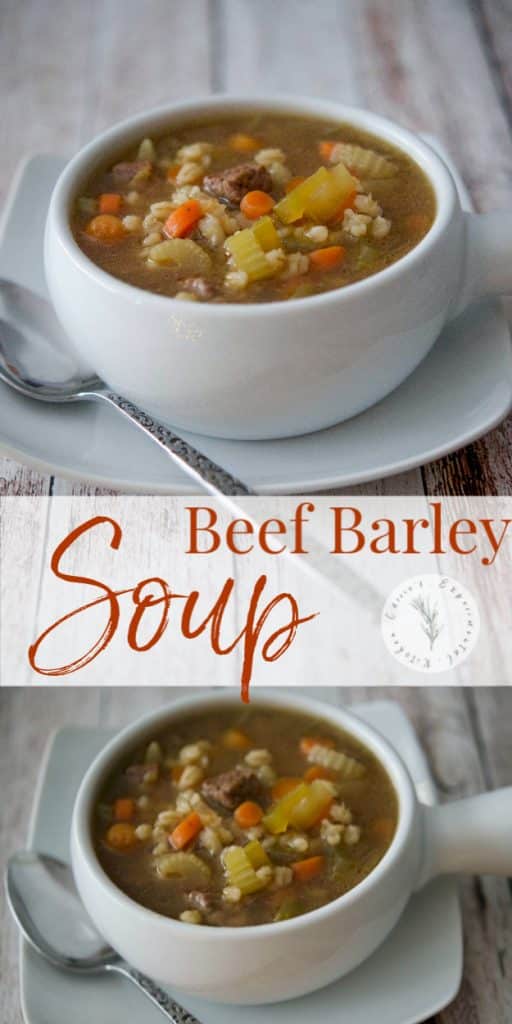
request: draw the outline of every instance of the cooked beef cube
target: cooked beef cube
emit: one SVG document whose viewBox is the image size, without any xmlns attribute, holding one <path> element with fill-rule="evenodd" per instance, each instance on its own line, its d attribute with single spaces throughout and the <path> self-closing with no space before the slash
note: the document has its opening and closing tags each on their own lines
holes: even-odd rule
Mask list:
<svg viewBox="0 0 512 1024">
<path fill-rule="evenodd" d="M 249 191 L 258 190 L 268 192 L 272 191 L 272 179 L 268 171 L 264 167 L 254 163 L 245 163 L 206 176 L 203 181 L 203 189 L 220 199 L 227 201 L 233 205 L 239 205 L 241 200 Z"/>
<path fill-rule="evenodd" d="M 212 913 L 216 906 L 216 899 L 214 894 L 210 891 L 205 891 L 195 890 L 187 893 L 187 901 L 195 908 L 206 914 Z"/>
<path fill-rule="evenodd" d="M 201 277 L 192 277 L 184 280 L 181 285 L 184 290 L 189 291 L 197 295 L 200 300 L 207 300 L 212 298 L 215 294 L 215 288 L 212 283 Z"/>
<path fill-rule="evenodd" d="M 115 165 L 112 170 L 112 174 L 115 182 L 120 186 L 132 184 L 138 184 L 148 179 L 152 171 L 152 163 L 148 160 L 138 160 L 134 161 L 129 161 L 121 162 Z"/>
<path fill-rule="evenodd" d="M 214 803 L 232 812 L 238 805 L 246 800 L 255 800 L 259 802 L 263 801 L 265 797 L 264 787 L 257 775 L 253 770 L 245 766 L 239 766 L 224 773 L 206 779 L 201 786 L 202 794 L 209 803 Z"/>
</svg>

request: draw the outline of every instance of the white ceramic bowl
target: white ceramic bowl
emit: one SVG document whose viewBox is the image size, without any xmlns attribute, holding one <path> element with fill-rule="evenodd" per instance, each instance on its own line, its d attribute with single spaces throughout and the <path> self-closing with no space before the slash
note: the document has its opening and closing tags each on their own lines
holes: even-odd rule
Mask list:
<svg viewBox="0 0 512 1024">
<path fill-rule="evenodd" d="M 480 217 L 463 213 L 451 174 L 437 154 L 414 134 L 381 116 L 328 101 L 288 97 L 275 98 L 215 96 L 170 105 L 135 116 L 103 133 L 72 158 L 55 186 L 47 220 L 45 258 L 48 285 L 55 309 L 84 367 L 93 370 L 115 390 L 149 410 L 155 416 L 183 429 L 228 438 L 257 439 L 296 435 L 332 425 L 368 408 L 398 386 L 428 353 L 445 322 L 479 293 L 506 291 L 512 283 L 510 233 L 499 215 Z M 351 123 L 400 147 L 422 167 L 436 192 L 437 216 L 426 237 L 401 260 L 372 277 L 340 289 L 305 298 L 276 303 L 224 304 L 192 303 L 154 294 L 119 281 L 95 265 L 80 249 L 69 230 L 71 205 L 97 166 L 115 158 L 142 137 L 161 134 L 171 126 L 206 115 L 249 112 L 255 108 L 276 112 L 302 114 Z"/>
<path fill-rule="evenodd" d="M 162 916 L 139 905 L 121 891 L 105 874 L 96 856 L 91 836 L 91 821 L 100 789 L 119 759 L 187 712 L 203 710 L 237 702 L 231 693 L 225 692 L 182 700 L 149 715 L 121 732 L 97 757 L 82 782 L 74 807 L 71 841 L 73 871 L 79 891 L 92 920 L 113 947 L 131 964 L 157 981 L 214 1001 L 242 1004 L 268 1003 L 299 996 L 326 984 L 348 972 L 373 952 L 392 930 L 414 890 L 438 873 L 449 871 L 489 872 L 501 874 L 512 873 L 512 788 L 443 807 L 425 808 L 418 803 L 410 777 L 400 757 L 377 732 L 349 712 L 290 694 L 254 697 L 252 702 L 273 706 L 277 713 L 294 709 L 318 716 L 353 734 L 381 760 L 396 790 L 399 804 L 398 826 L 392 844 L 376 868 L 362 882 L 345 895 L 301 917 L 284 922 L 238 928 L 189 925 Z"/>
</svg>

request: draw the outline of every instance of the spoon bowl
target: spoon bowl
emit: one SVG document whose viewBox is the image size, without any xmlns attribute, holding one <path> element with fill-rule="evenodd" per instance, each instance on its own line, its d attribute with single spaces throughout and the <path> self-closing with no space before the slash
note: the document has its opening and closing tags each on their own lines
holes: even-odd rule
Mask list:
<svg viewBox="0 0 512 1024">
<path fill-rule="evenodd" d="M 111 946 L 100 935 L 81 902 L 69 866 L 52 857 L 28 850 L 15 852 L 8 861 L 5 878 L 8 904 L 21 933 L 33 949 L 55 967 L 84 975 L 112 971 L 130 980 L 151 1002 L 155 1004 L 172 1024 L 200 1024 L 197 1020 L 150 980 L 121 959 Z"/>
<path fill-rule="evenodd" d="M 216 496 L 251 494 L 250 489 L 228 471 L 211 460 L 203 453 L 131 402 L 113 391 L 98 377 L 84 371 L 73 357 L 69 344 L 49 302 L 29 289 L 10 281 L 0 279 L 0 380 L 26 397 L 52 403 L 63 403 L 81 400 L 105 401 L 126 417 L 163 449 L 198 487 Z"/>
</svg>

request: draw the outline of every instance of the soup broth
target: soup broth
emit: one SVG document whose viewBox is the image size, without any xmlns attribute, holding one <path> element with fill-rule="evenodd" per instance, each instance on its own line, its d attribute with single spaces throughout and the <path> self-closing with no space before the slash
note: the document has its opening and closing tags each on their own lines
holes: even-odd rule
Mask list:
<svg viewBox="0 0 512 1024">
<path fill-rule="evenodd" d="M 386 772 L 374 755 L 353 737 L 327 722 L 299 713 L 261 706 L 244 709 L 234 706 L 183 717 L 123 761 L 111 774 L 96 805 L 93 827 L 95 847 L 102 866 L 113 882 L 134 900 L 159 913 L 192 924 L 243 926 L 282 921 L 309 912 L 339 897 L 361 882 L 378 864 L 392 841 L 398 818 L 397 797 Z"/>
<path fill-rule="evenodd" d="M 78 244 L 94 263 L 119 279 L 146 290 L 191 301 L 244 303 L 284 301 L 343 287 L 378 272 L 408 253 L 429 230 L 435 215 L 435 193 L 421 168 L 401 150 L 352 126 L 319 119 L 261 112 L 250 116 L 228 116 L 181 125 L 158 139 L 145 139 L 94 174 L 75 203 L 70 224 Z"/>
</svg>

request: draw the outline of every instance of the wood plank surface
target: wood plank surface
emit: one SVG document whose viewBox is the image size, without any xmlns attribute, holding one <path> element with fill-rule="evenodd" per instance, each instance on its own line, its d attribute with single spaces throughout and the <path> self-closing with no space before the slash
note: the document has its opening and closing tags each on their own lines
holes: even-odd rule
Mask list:
<svg viewBox="0 0 512 1024">
<path fill-rule="evenodd" d="M 192 0 L 186 5 L 173 0 L 89 0 L 4 0 L 0 12 L 0 86 L 4 159 L 0 171 L 0 202 L 5 195 L 16 165 L 25 154 L 41 149 L 70 154 L 103 127 L 140 109 L 172 99 L 222 90 L 269 93 L 280 90 L 336 98 L 370 107 L 415 129 L 437 133 L 456 160 L 479 210 L 512 205 L 512 143 L 510 133 L 512 94 L 512 12 L 510 0 L 328 0 L 316 5 L 306 0 L 209 0 Z M 511 428 L 509 420 L 478 443 L 413 472 L 355 489 L 357 493 L 507 493 L 512 491 Z M 52 479 L 0 458 L 0 493 L 98 493 L 92 485 Z"/>
<path fill-rule="evenodd" d="M 471 691 L 454 688 L 398 688 L 391 689 L 349 688 L 308 691 L 318 696 L 346 704 L 390 698 L 398 702 L 408 715 L 427 754 L 441 799 L 450 800 L 512 782 L 509 724 L 512 716 L 512 688 L 477 688 Z M 114 688 L 53 689 L 41 688 L 4 688 L 0 690 L 0 777 L 2 781 L 2 800 L 0 804 L 0 865 L 4 864 L 10 853 L 24 844 L 43 751 L 50 732 L 67 724 L 123 726 L 139 715 L 183 694 L 183 690 L 164 688 Z M 464 981 L 456 1000 L 435 1018 L 436 1024 L 510 1024 L 512 1009 L 512 964 L 511 959 L 512 898 L 505 880 L 466 878 L 461 885 L 465 947 Z M 16 933 L 1 894 L 0 899 L 0 1019 L 3 1024 L 23 1024 L 19 1007 Z"/>
</svg>

